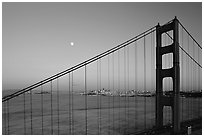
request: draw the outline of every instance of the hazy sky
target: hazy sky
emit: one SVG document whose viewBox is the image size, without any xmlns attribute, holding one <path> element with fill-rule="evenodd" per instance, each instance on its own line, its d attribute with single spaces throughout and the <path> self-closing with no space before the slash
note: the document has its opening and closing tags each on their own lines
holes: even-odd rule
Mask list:
<svg viewBox="0 0 204 137">
<path fill-rule="evenodd" d="M 184 25 L 199 43 L 202 44 L 202 3 L 140 3 L 134 2 L 136 3 L 3 3 L 2 18 L 2 33 L 3 37 L 2 46 L 2 83 L 3 89 L 8 89 L 23 88 L 66 69 L 117 45 L 156 25 L 158 23 L 163 24 L 172 19 L 176 16 Z M 70 42 L 74 42 L 74 46 L 70 46 Z"/>
</svg>

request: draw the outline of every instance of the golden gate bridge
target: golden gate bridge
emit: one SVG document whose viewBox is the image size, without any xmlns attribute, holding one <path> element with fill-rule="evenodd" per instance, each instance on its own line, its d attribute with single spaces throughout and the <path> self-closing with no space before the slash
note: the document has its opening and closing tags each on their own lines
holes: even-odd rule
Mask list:
<svg viewBox="0 0 204 137">
<path fill-rule="evenodd" d="M 201 62 L 202 52 L 202 47 L 186 29 L 182 23 L 176 18 L 162 25 L 159 24 L 128 40 L 96 56 L 34 84 L 11 94 L 7 95 L 2 98 L 2 134 L 101 134 L 171 134 L 187 134 L 188 127 L 194 129 L 200 125 L 202 120 L 202 87 L 201 82 L 202 66 Z"/>
</svg>

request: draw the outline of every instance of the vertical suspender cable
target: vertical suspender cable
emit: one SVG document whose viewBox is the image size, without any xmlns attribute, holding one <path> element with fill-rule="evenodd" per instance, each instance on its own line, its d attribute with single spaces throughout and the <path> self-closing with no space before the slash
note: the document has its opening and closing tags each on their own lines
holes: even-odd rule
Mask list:
<svg viewBox="0 0 204 137">
<path fill-rule="evenodd" d="M 189 91 L 191 95 L 192 89 L 191 91 L 192 87 L 192 63 L 190 59 L 189 60 L 189 74 L 190 76 L 189 83 L 190 86 Z M 189 117 L 191 120 L 192 112 L 192 106 L 191 108 L 192 104 L 192 97 L 190 97 L 189 100 L 189 108 L 190 112 Z M 189 40 L 189 53 L 188 51 L 189 55 L 191 50 L 191 45 Z"/>
<path fill-rule="evenodd" d="M 113 86 L 113 132 L 114 130 L 115 126 L 114 128 L 114 121 L 115 123 L 114 119 L 115 121 L 114 116 L 114 99 L 115 93 L 114 89 L 115 91 L 114 86 L 114 51 L 112 54 L 112 78 L 113 82 L 112 80 Z"/>
<path fill-rule="evenodd" d="M 70 73 L 68 73 L 68 81 L 69 79 L 68 86 L 68 134 L 70 134 Z"/>
<path fill-rule="evenodd" d="M 52 93 L 53 95 L 52 90 L 52 80 L 51 83 L 51 133 L 53 136 L 53 111 L 52 98 Z"/>
<path fill-rule="evenodd" d="M 203 69 L 199 68 L 199 91 L 202 92 L 202 70 Z M 201 113 L 199 113 L 202 118 L 202 99 L 201 97 L 199 104 L 199 109 L 200 107 L 199 112 Z M 202 65 L 202 54 L 203 53 L 199 54 L 199 59 L 201 62 Z M 201 56 L 201 60 L 200 58 Z"/>
<path fill-rule="evenodd" d="M 153 70 L 152 75 L 153 73 L 152 81 L 153 91 L 152 89 L 154 95 L 155 93 L 156 95 L 156 87 L 155 89 L 156 85 L 156 81 L 155 83 L 156 79 L 156 59 L 155 55 L 156 49 L 155 38 L 156 40 L 155 33 L 154 31 L 153 33 L 153 37 L 152 35 L 153 39 L 152 37 L 153 49 L 153 53 L 152 58 L 153 64 L 152 68 Z M 152 111 L 154 114 L 155 116 L 155 110 L 156 112 L 155 107 L 154 105 L 152 108 L 153 111 Z M 152 104 L 156 105 L 154 100 L 152 103 Z M 154 121 L 156 120 L 152 119 L 154 122 L 152 123 L 156 122 Z"/>
<path fill-rule="evenodd" d="M 192 82 L 192 78 L 191 71 L 192 71 L 191 67 L 192 63 L 191 65 L 191 61 L 189 58 L 189 77 L 190 75 L 189 82 L 189 94 L 191 94 Z M 191 102 L 192 104 L 191 100 L 191 96 L 189 99 L 189 119 L 191 119 Z M 189 53 L 188 51 L 189 55 L 191 50 L 190 42 L 189 40 Z"/>
<path fill-rule="evenodd" d="M 97 115 L 98 129 L 98 136 L 100 133 L 100 115 L 99 110 L 100 112 L 99 103 L 99 62 L 97 59 L 97 108 L 98 112 L 97 110 Z"/>
<path fill-rule="evenodd" d="M 119 110 L 119 114 L 118 112 L 119 118 L 119 126 L 118 124 L 119 128 L 119 134 L 120 132 L 120 50 L 118 50 L 118 95 L 117 93 L 119 100 L 119 108 L 118 106 Z"/>
<path fill-rule="evenodd" d="M 153 32 L 153 44 L 154 44 L 154 48 L 153 49 L 154 51 L 153 51 L 153 59 L 154 59 L 154 77 L 153 77 L 154 84 L 153 85 L 154 85 L 154 92 L 156 94 L 156 82 L 155 81 L 156 81 L 156 44 L 155 43 L 156 43 L 156 32 Z M 156 111 L 154 106 L 154 111 Z M 154 112 L 154 116 L 156 117 Z M 155 122 L 155 120 L 154 121 Z M 155 124 L 157 124 L 155 123 Z M 154 103 L 155 103 L 155 102 Z M 155 104 L 156 105 L 156 104 Z"/>
<path fill-rule="evenodd" d="M 126 88 L 126 47 L 124 47 L 124 85 L 125 99 L 125 104 L 124 102 L 125 106 L 124 105 L 125 109 L 125 124 L 126 122 L 127 124 L 126 111 L 126 95 L 127 97 Z M 124 128 L 126 128 L 124 130 L 125 135 L 126 133 L 126 129 L 127 127 L 126 126 L 126 123 Z"/>
<path fill-rule="evenodd" d="M 99 134 L 99 101 L 98 103 L 99 98 L 98 100 L 99 97 L 98 92 L 99 94 L 98 87 L 98 59 L 96 65 L 97 63 L 97 70 L 96 75 L 97 81 L 96 79 L 97 83 L 97 126 L 98 130 L 97 128 L 98 132 L 98 136 Z"/>
<path fill-rule="evenodd" d="M 191 70 L 192 82 L 191 87 L 192 85 L 191 89 L 191 92 L 194 92 L 194 79 L 193 70 L 196 74 L 194 67 L 194 63 L 191 59 L 191 68 L 192 66 Z M 191 106 L 192 110 L 191 108 L 192 114 L 192 118 L 193 120 L 194 112 L 193 110 L 194 106 L 194 102 L 193 104 L 194 100 L 195 99 L 191 98 L 192 99 Z M 195 58 L 194 54 L 194 50 L 195 44 L 194 46 L 194 41 L 192 41 L 193 46 L 192 47 L 192 53 L 193 51 L 192 55 L 194 59 Z"/>
<path fill-rule="evenodd" d="M 186 84 L 185 85 L 187 86 L 185 87 L 185 92 L 187 96 L 187 93 L 188 93 L 188 78 L 190 77 L 188 76 L 188 58 L 187 55 L 185 55 L 185 68 L 186 68 L 186 71 L 185 72 L 186 72 L 185 76 L 186 76 L 185 81 Z M 189 113 L 188 113 L 188 98 L 185 98 L 185 103 L 186 105 L 185 105 L 185 109 L 187 114 L 185 117 L 185 120 L 188 120 L 188 115 Z M 187 43 L 188 44 L 188 42 Z M 188 46 L 188 45 L 187 46 Z M 188 48 L 188 47 L 187 47 Z"/>
<path fill-rule="evenodd" d="M 183 63 L 184 59 L 183 52 L 181 52 L 181 71 L 182 69 L 181 73 L 182 75 L 181 80 L 182 88 L 181 89 L 183 93 L 184 90 L 184 61 Z M 181 98 L 181 107 L 182 105 L 181 109 L 182 107 L 181 114 L 181 121 L 183 121 L 183 113 L 184 111 L 183 106 L 184 108 L 183 103 L 183 98 Z M 181 41 L 182 49 L 184 45 L 183 40 L 183 30 L 181 27 Z"/>
<path fill-rule="evenodd" d="M 33 127 L 32 122 L 32 90 L 30 90 L 30 118 L 31 128 L 30 126 L 31 130 L 31 136 L 33 134 L 33 130 L 32 125 Z"/>
<path fill-rule="evenodd" d="M 144 90 L 145 96 L 146 94 L 146 49 L 145 36 L 144 37 Z M 144 127 L 146 131 L 146 96 L 144 98 L 145 99 L 144 102 Z"/>
<path fill-rule="evenodd" d="M 194 78 L 193 71 L 194 69 L 194 73 L 195 75 L 194 64 L 193 60 L 191 60 L 191 75 L 192 77 L 191 80 L 192 78 L 191 83 L 191 92 L 194 92 Z M 195 99 L 191 98 L 191 109 L 192 113 L 191 116 L 193 120 L 193 112 L 194 114 L 193 110 L 194 100 Z M 194 41 L 192 41 L 192 45 L 193 45 L 191 50 L 192 50 L 193 53 L 192 54 L 193 58 L 195 58 L 194 55 L 194 48 L 195 44 L 194 46 Z"/>
<path fill-rule="evenodd" d="M 195 65 L 192 61 L 192 91 L 195 91 L 194 86 L 195 88 L 194 82 L 195 84 L 195 80 L 196 70 L 194 66 Z M 192 119 L 194 116 L 194 103 L 192 103 Z M 195 45 L 193 40 L 193 57 L 195 58 L 194 52 L 195 48 L 194 50 Z M 195 75 L 193 75 L 193 70 L 195 73 Z"/>
<path fill-rule="evenodd" d="M 85 126 L 86 130 L 85 129 L 86 132 L 85 132 L 87 136 L 87 124 L 88 124 L 87 121 L 88 123 L 87 118 L 87 72 L 86 68 L 87 70 L 86 66 L 85 64 L 85 118 L 86 128 Z"/>
<path fill-rule="evenodd" d="M 196 72 L 195 79 L 195 83 L 196 81 L 195 85 L 195 89 L 197 93 L 198 91 L 198 85 L 199 81 L 197 81 L 198 75 L 199 77 L 199 74 L 198 70 L 199 72 L 199 68 L 196 64 L 195 67 Z M 198 111 L 199 113 L 198 109 L 199 110 L 198 104 L 199 106 L 199 97 L 197 97 L 196 102 L 197 102 L 196 105 L 196 109 L 197 109 L 196 113 L 199 118 L 199 116 Z M 199 56 L 196 50 L 195 53 L 196 53 L 198 58 L 197 58 L 198 60 Z M 198 49 L 198 48 L 197 47 L 197 49 Z"/>
<path fill-rule="evenodd" d="M 188 80 L 187 82 L 188 78 L 188 77 L 187 73 L 188 75 L 187 68 L 188 70 L 187 66 L 188 68 L 187 59 L 187 55 L 186 54 L 182 54 L 186 56 L 184 56 L 185 61 L 184 65 L 185 67 L 185 72 L 184 70 L 185 74 L 185 82 L 184 80 L 185 84 L 185 96 L 187 93 L 187 91 L 188 87 L 187 89 L 188 85 Z M 187 101 L 189 99 L 185 98 L 185 102 L 184 100 L 185 106 L 184 104 L 185 108 L 184 110 L 186 110 L 185 112 L 187 115 L 183 115 L 186 116 L 182 119 L 187 120 L 188 115 L 188 110 L 187 104 L 188 106 Z M 185 45 L 183 45 L 183 49 L 184 47 L 186 45 L 184 41 L 184 43 Z"/>
<path fill-rule="evenodd" d="M 154 95 L 155 93 L 155 86 L 156 82 L 155 84 L 156 77 L 155 79 L 156 64 L 155 66 L 156 62 L 155 64 L 156 57 L 155 56 L 155 49 L 156 49 L 155 45 L 156 47 L 155 42 L 155 32 L 152 32 L 152 42 L 153 46 L 152 44 L 153 49 L 152 54 L 153 52 L 152 57 L 152 63 L 153 61 L 152 70 L 153 68 L 152 75 L 153 73 L 152 77 L 153 75 L 152 80 L 152 84 L 153 88 L 152 91 Z M 155 115 L 154 111 L 156 110 L 154 110 L 155 106 L 153 108 L 152 106 L 152 111 Z M 154 102 L 155 104 L 155 101 L 151 103 L 155 105 Z M 154 119 L 151 120 L 156 121 Z"/>
<path fill-rule="evenodd" d="M 190 80 L 189 72 L 189 60 L 187 57 L 187 71 L 188 79 L 187 80 L 188 84 L 187 89 L 189 95 L 189 93 L 190 85 L 189 87 L 190 83 L 190 82 L 189 78 Z M 188 114 L 187 112 L 188 118 L 189 121 L 190 112 L 189 103 L 189 98 L 187 99 L 188 105 L 187 104 L 188 108 L 187 107 L 188 110 Z M 187 53 L 189 53 L 189 34 L 188 36 L 187 39 L 188 37 L 187 41 L 188 43 L 187 44 L 188 48 L 187 49 Z"/>
<path fill-rule="evenodd" d="M 198 82 L 197 81 L 198 85 L 197 84 L 198 88 L 199 89 L 197 89 L 199 93 L 200 91 L 200 68 L 198 67 L 197 66 L 198 70 L 198 80 L 197 78 Z M 198 118 L 200 115 L 200 99 L 198 99 Z M 197 48 L 198 62 L 200 65 L 200 60 L 199 57 L 200 59 L 199 52 L 199 48 Z"/>
<path fill-rule="evenodd" d="M 130 95 L 129 86 L 129 46 L 127 46 L 127 85 L 128 83 L 127 88 L 128 96 L 127 97 L 128 105 L 127 103 L 128 109 L 128 113 L 127 115 L 128 119 L 127 117 L 128 121 L 128 131 L 129 129 L 129 93 Z"/>
<path fill-rule="evenodd" d="M 153 88 L 153 47 L 154 49 L 153 44 L 153 33 L 151 33 L 150 47 L 151 53 L 151 61 L 150 59 L 151 63 L 151 68 L 150 66 L 151 70 L 151 82 L 150 85 L 151 83 L 150 88 L 150 92 L 151 94 L 153 90 L 152 86 Z M 150 106 L 150 111 L 153 112 L 152 109 L 154 107 Z M 151 106 L 153 102 L 152 103 L 152 98 L 149 100 L 151 101 L 150 104 Z M 152 120 L 150 120 L 150 126 L 152 126 Z"/>
<path fill-rule="evenodd" d="M 195 91 L 198 92 L 198 82 L 200 82 L 196 80 L 198 80 L 199 73 L 198 72 L 199 68 L 196 64 L 195 67 L 195 72 L 196 70 L 195 80 L 195 86 L 194 84 L 195 88 Z M 196 107 L 195 105 L 196 109 L 196 115 L 197 113 L 196 117 L 198 117 L 199 116 L 198 111 L 199 113 L 198 109 L 199 110 L 198 104 L 199 106 L 199 97 L 197 97 L 196 102 Z M 196 52 L 196 50 L 195 49 L 195 53 L 197 56 L 197 61 L 199 64 L 198 59 L 199 56 L 197 52 L 198 51 L 198 47 Z"/>
<path fill-rule="evenodd" d="M 73 98 L 74 92 L 73 94 L 74 90 L 73 92 L 73 85 L 74 87 L 73 83 L 73 79 L 74 81 L 73 76 L 73 70 L 72 72 L 72 100 L 71 98 L 72 102 L 72 111 L 71 109 L 72 113 L 72 134 L 74 134 L 74 96 Z"/>
<path fill-rule="evenodd" d="M 200 92 L 199 87 L 200 83 L 199 85 L 200 80 L 199 82 L 200 70 L 200 69 L 197 65 L 197 74 L 196 81 L 197 85 L 196 83 L 197 88 L 196 89 L 199 94 Z M 200 107 L 199 109 L 200 100 L 202 100 L 202 96 L 201 99 L 199 96 L 198 99 L 198 105 L 197 103 L 198 111 L 198 116 L 199 118 Z M 199 63 L 199 50 L 197 47 L 198 61 Z"/>
<path fill-rule="evenodd" d="M 57 77 L 57 116 L 58 130 L 58 136 L 59 134 L 59 79 Z"/>
<path fill-rule="evenodd" d="M 135 130 L 137 126 L 137 41 L 135 41 Z"/>
<path fill-rule="evenodd" d="M 42 124 L 41 122 L 42 131 L 42 135 L 44 134 L 43 130 L 44 132 L 43 121 L 44 123 L 43 119 L 44 121 L 43 116 L 43 85 L 41 85 L 41 118 Z"/>
<path fill-rule="evenodd" d="M 100 123 L 99 121 L 100 125 L 100 133 L 101 131 L 101 116 L 102 118 L 101 113 L 101 108 L 102 110 L 101 101 L 102 92 L 101 85 L 101 59 L 99 59 L 99 88 L 100 92 L 99 101 L 100 105 L 99 103 L 99 111 L 100 109 L 99 113 L 100 111 L 99 117 L 100 115 L 99 119 Z"/>
<path fill-rule="evenodd" d="M 110 117 L 110 108 L 111 110 L 110 105 L 110 99 L 111 95 L 110 90 L 110 70 L 109 69 L 110 59 L 108 54 L 108 89 L 109 93 L 108 102 L 108 117 L 109 125 L 108 123 L 109 127 L 109 132 L 108 130 L 109 133 L 107 134 L 110 134 L 110 123 L 111 125 L 110 120 L 111 120 Z"/>
<path fill-rule="evenodd" d="M 6 109 L 7 109 L 6 102 L 3 102 L 4 106 L 4 118 L 3 118 L 5 123 L 4 126 L 4 135 L 8 134 L 7 133 L 7 116 L 6 112 L 7 114 Z"/>
<path fill-rule="evenodd" d="M 23 93 L 23 102 L 24 106 L 23 104 L 24 110 L 24 135 L 26 135 L 26 117 L 25 108 L 26 110 L 25 103 L 25 93 Z"/>
<path fill-rule="evenodd" d="M 9 117 L 10 119 L 9 114 L 9 100 L 7 100 L 7 114 L 8 112 L 7 117 L 7 127 L 8 125 L 7 130 L 8 136 L 10 134 L 10 130 L 9 127 L 10 129 Z"/>
<path fill-rule="evenodd" d="M 154 90 L 154 83 L 155 79 L 154 78 L 155 64 L 154 59 L 155 61 L 154 51 L 155 51 L 154 47 L 155 49 L 154 40 L 154 32 L 152 32 L 151 35 L 151 52 L 152 50 L 151 57 L 151 94 L 153 94 Z M 153 97 L 152 99 L 151 97 L 151 108 L 151 112 L 154 112 L 153 108 L 154 110 L 154 106 L 153 107 L 152 105 L 154 105 Z M 151 123 L 153 127 L 153 122 L 151 122 Z M 154 120 L 153 117 L 151 121 Z"/>
<path fill-rule="evenodd" d="M 201 86 L 201 83 L 199 83 L 203 81 L 200 79 L 200 75 L 202 74 L 202 70 L 201 72 L 199 66 L 198 69 L 198 91 L 201 92 L 200 86 Z M 200 112 L 200 108 L 202 110 L 201 106 L 202 100 L 202 96 L 200 100 L 199 98 L 198 111 L 199 109 L 198 114 L 198 116 L 201 116 L 202 112 L 201 110 Z M 200 62 L 200 57 L 203 57 L 201 56 L 200 56 L 199 52 L 199 48 L 197 48 L 198 50 L 198 62 L 199 64 L 203 62 Z M 202 58 L 201 59 L 202 61 Z M 202 78 L 202 77 L 201 76 L 201 78 Z M 202 88 L 203 87 L 201 87 L 201 88 Z"/>
<path fill-rule="evenodd" d="M 69 102 L 68 100 L 69 104 L 69 111 L 68 109 L 69 113 L 68 111 L 69 115 L 69 134 L 71 135 L 72 134 L 71 131 L 71 86 L 70 81 L 71 83 L 70 76 L 70 72 L 69 75 L 69 93 L 68 94 L 69 98 Z"/>
</svg>

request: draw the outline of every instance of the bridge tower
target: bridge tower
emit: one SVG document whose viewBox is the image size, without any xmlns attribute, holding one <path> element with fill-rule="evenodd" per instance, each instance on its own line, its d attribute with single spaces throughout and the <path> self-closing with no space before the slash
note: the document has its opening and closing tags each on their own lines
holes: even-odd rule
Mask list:
<svg viewBox="0 0 204 137">
<path fill-rule="evenodd" d="M 175 18 L 172 22 L 171 22 L 162 26 L 158 24 L 156 28 L 156 112 L 156 126 L 158 129 L 162 128 L 163 124 L 163 110 L 164 106 L 170 106 L 172 109 L 173 134 L 178 134 L 180 130 L 180 109 L 179 102 L 180 78 L 179 57 L 179 34 L 178 21 L 176 17 Z M 163 79 L 166 77 L 170 77 L 172 78 L 173 86 L 173 94 L 171 97 L 167 97 L 163 95 Z M 168 69 L 162 69 L 162 56 L 169 53 L 173 53 L 173 67 Z M 167 32 L 169 31 L 173 31 L 173 43 L 164 47 L 162 47 L 162 34 Z"/>
</svg>

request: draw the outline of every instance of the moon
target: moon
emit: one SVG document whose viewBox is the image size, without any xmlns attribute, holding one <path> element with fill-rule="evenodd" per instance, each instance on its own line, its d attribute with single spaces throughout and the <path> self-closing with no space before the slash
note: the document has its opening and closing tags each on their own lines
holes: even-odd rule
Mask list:
<svg viewBox="0 0 204 137">
<path fill-rule="evenodd" d="M 73 46 L 74 46 L 74 42 L 70 42 L 70 45 Z"/>
</svg>

